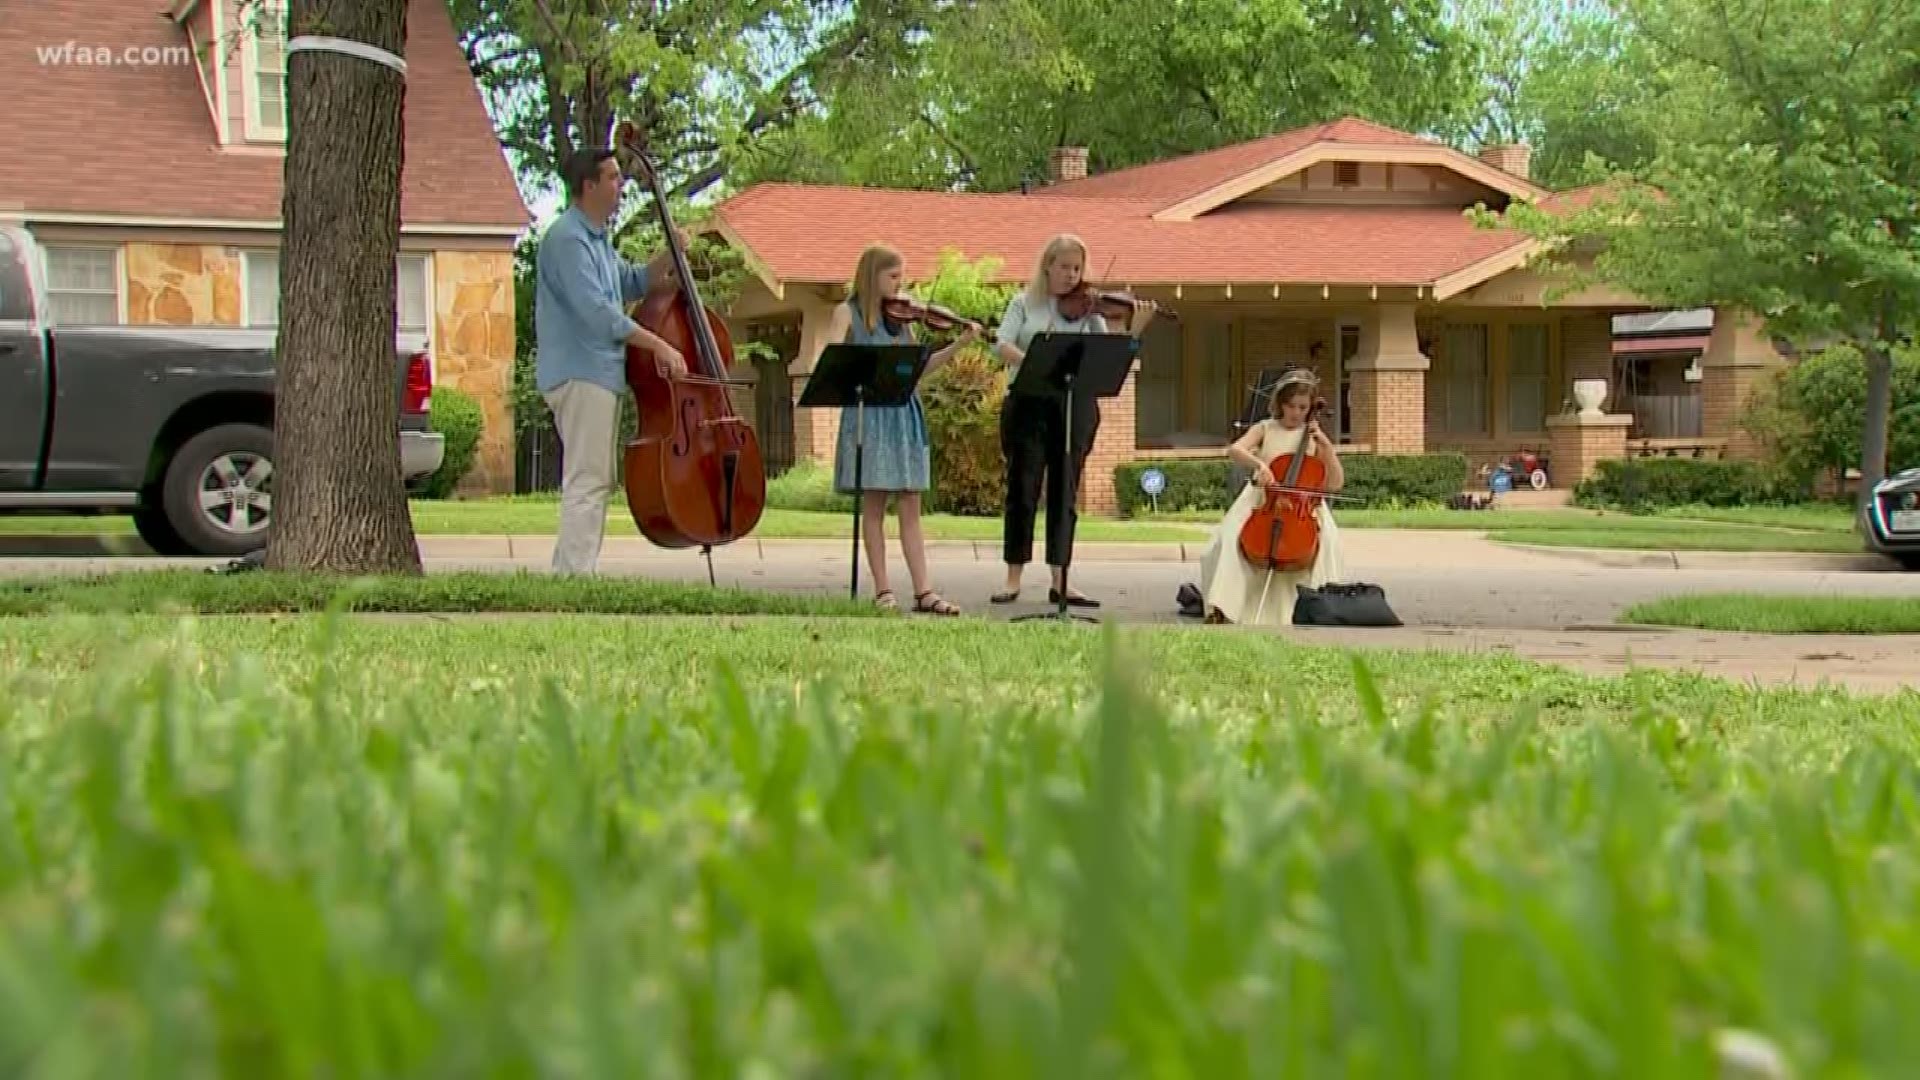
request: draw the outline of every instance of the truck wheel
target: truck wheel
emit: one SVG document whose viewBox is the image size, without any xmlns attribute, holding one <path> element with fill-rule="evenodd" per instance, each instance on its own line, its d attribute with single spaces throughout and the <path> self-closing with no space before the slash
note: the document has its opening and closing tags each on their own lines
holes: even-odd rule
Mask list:
<svg viewBox="0 0 1920 1080">
<path fill-rule="evenodd" d="M 231 558 L 266 547 L 272 516 L 273 433 L 270 428 L 248 423 L 223 424 L 197 434 L 178 447 L 167 467 L 163 483 L 163 504 L 167 520 L 193 554 Z"/>
<path fill-rule="evenodd" d="M 156 555 L 164 557 L 178 557 L 192 554 L 166 517 L 165 511 L 156 498 L 154 503 L 141 506 L 133 511 L 132 520 L 138 535 Z"/>
</svg>

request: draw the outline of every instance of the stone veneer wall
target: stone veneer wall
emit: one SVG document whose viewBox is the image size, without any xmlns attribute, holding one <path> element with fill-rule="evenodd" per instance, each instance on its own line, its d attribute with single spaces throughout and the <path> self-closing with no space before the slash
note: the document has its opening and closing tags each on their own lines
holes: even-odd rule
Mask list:
<svg viewBox="0 0 1920 1080">
<path fill-rule="evenodd" d="M 138 325 L 240 325 L 244 319 L 241 307 L 241 258 L 223 246 L 213 245 L 132 242 L 125 245 L 125 256 L 128 322 Z"/>
<path fill-rule="evenodd" d="M 496 494 L 512 492 L 514 479 L 514 436 L 511 404 L 512 372 L 515 349 L 515 313 L 512 253 L 507 251 L 440 251 L 433 254 L 434 344 L 436 385 L 454 387 L 472 396 L 480 406 L 485 421 L 473 465 L 456 490 L 463 494 Z"/>
</svg>

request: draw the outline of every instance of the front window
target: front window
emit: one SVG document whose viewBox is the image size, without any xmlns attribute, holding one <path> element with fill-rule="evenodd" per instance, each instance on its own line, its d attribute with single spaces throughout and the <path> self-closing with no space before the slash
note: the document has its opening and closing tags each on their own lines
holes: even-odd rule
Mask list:
<svg viewBox="0 0 1920 1080">
<path fill-rule="evenodd" d="M 120 297 L 118 255 L 115 247 L 47 245 L 42 247 L 49 314 L 53 325 L 114 325 L 120 322 Z"/>
<path fill-rule="evenodd" d="M 398 277 L 396 295 L 396 322 L 399 333 L 427 335 L 430 321 L 429 287 L 430 259 L 426 254 L 404 253 L 398 257 Z M 278 251 L 250 251 L 245 253 L 247 324 L 258 327 L 273 327 L 279 325 L 280 280 L 280 260 Z"/>
</svg>

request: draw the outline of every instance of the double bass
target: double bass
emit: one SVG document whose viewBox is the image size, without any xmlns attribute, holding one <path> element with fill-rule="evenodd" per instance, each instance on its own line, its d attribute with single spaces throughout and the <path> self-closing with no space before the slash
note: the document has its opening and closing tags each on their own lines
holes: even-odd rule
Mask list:
<svg viewBox="0 0 1920 1080">
<path fill-rule="evenodd" d="M 1326 466 L 1314 455 L 1309 429 L 1327 404 L 1324 398 L 1316 398 L 1308 410 L 1302 429 L 1302 442 L 1296 451 L 1276 457 L 1267 467 L 1275 476 L 1275 483 L 1269 487 L 1264 502 L 1256 508 L 1239 531 L 1238 544 L 1243 558 L 1256 569 L 1285 572 L 1310 570 L 1318 555 L 1321 531 L 1315 512 L 1320 499 L 1341 498 L 1325 490 Z"/>
<path fill-rule="evenodd" d="M 658 174 L 632 122 L 618 125 L 615 150 L 624 171 L 644 175 L 652 192 L 678 279 L 676 289 L 653 289 L 638 305 L 635 320 L 678 350 L 687 362 L 685 372 L 664 371 L 650 351 L 630 343 L 626 350 L 626 376 L 637 408 L 637 435 L 624 449 L 624 484 L 630 513 L 640 533 L 657 546 L 672 548 L 700 547 L 708 557 L 711 579 L 711 548 L 746 537 L 759 523 L 766 505 L 765 465 L 755 430 L 731 405 L 727 373 L 735 357 L 730 335 L 721 316 L 701 301 Z"/>
</svg>

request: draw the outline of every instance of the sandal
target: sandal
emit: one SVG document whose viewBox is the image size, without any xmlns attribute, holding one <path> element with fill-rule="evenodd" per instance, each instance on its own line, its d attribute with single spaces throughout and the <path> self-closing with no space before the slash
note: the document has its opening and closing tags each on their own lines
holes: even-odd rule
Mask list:
<svg viewBox="0 0 1920 1080">
<path fill-rule="evenodd" d="M 1008 604 L 1013 602 L 1018 599 L 1020 589 L 1013 590 L 994 594 L 989 597 L 991 603 L 998 604 Z"/>
<path fill-rule="evenodd" d="M 877 607 L 887 610 L 898 610 L 897 600 L 892 590 L 883 590 L 875 595 L 874 602 Z"/>
<path fill-rule="evenodd" d="M 916 595 L 915 599 L 914 612 L 951 616 L 961 614 L 961 609 L 943 598 L 932 589 Z M 932 598 L 930 603 L 928 597 Z"/>
</svg>

